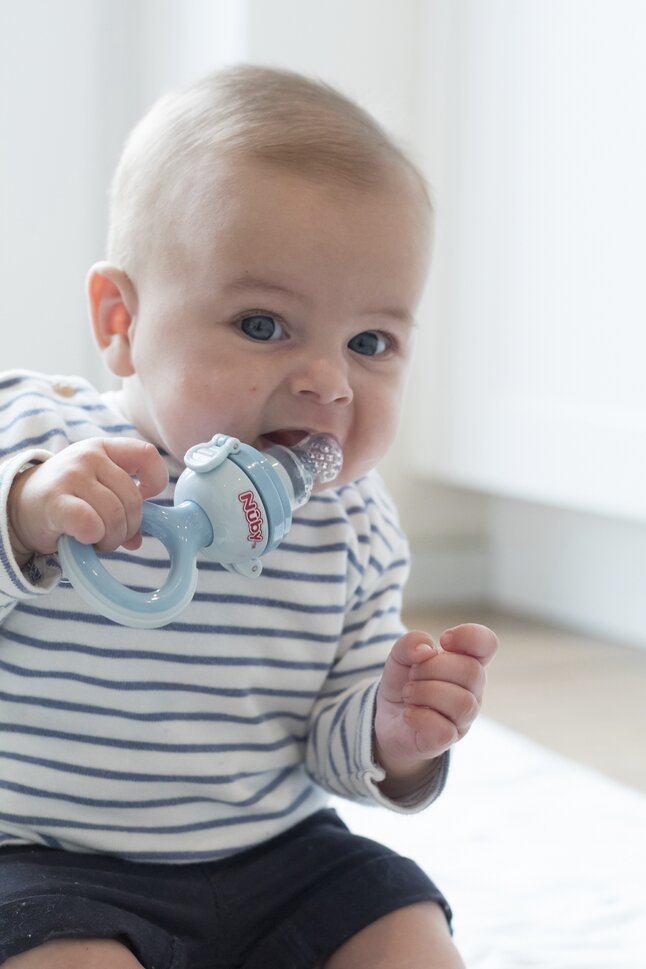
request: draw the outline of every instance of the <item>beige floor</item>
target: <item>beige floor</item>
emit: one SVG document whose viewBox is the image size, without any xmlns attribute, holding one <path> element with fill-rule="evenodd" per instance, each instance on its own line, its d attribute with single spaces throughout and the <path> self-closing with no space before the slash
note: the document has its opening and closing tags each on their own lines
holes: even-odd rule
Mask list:
<svg viewBox="0 0 646 969">
<path fill-rule="evenodd" d="M 618 780 L 646 792 L 646 651 L 588 638 L 531 620 L 480 608 L 447 608 L 410 612 L 405 617 L 410 628 L 425 628 L 434 635 L 461 621 L 481 622 L 493 627 L 500 639 L 500 651 L 488 671 L 488 680 L 483 712 L 554 750 L 597 769 Z"/>
</svg>

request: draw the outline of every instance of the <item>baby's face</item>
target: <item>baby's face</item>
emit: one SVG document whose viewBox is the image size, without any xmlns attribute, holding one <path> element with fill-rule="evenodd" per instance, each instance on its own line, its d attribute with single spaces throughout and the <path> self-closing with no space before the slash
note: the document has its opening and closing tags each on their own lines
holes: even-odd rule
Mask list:
<svg viewBox="0 0 646 969">
<path fill-rule="evenodd" d="M 132 374 L 124 382 L 121 402 L 132 420 L 147 437 L 181 461 L 188 447 L 223 431 L 261 449 L 271 442 L 292 444 L 310 431 L 335 434 L 344 451 L 344 468 L 336 483 L 352 481 L 375 466 L 390 446 L 396 431 L 413 341 L 413 317 L 425 280 L 428 246 L 426 220 L 414 191 L 403 181 L 397 188 L 366 190 L 315 183 L 277 169 L 248 163 L 224 166 L 209 205 L 202 203 L 181 269 L 148 269 L 136 283 L 138 308 L 129 332 Z"/>
</svg>

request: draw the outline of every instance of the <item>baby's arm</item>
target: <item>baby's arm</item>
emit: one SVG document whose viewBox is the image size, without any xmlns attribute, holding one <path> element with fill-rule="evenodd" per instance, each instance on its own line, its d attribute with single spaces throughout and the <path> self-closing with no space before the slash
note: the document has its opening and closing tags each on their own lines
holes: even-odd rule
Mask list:
<svg viewBox="0 0 646 969">
<path fill-rule="evenodd" d="M 440 637 L 439 649 L 427 633 L 416 631 L 408 632 L 395 643 L 386 663 L 377 695 L 375 719 L 375 758 L 387 773 L 380 787 L 386 796 L 396 799 L 404 797 L 420 786 L 435 760 L 466 733 L 479 711 L 485 682 L 484 666 L 492 659 L 497 648 L 497 637 L 488 627 L 475 624 L 464 624 L 444 632 Z"/>
<path fill-rule="evenodd" d="M 24 565 L 34 553 L 45 555 L 54 552 L 61 534 L 69 534 L 84 543 L 93 544 L 101 551 L 110 551 L 121 545 L 131 549 L 139 547 L 142 500 L 163 491 L 168 479 L 167 467 L 154 445 L 131 438 L 91 438 L 71 445 L 44 462 L 30 467 L 15 478 L 9 492 L 7 509 L 9 533 L 17 563 Z M 136 475 L 138 484 L 132 479 Z"/>
</svg>

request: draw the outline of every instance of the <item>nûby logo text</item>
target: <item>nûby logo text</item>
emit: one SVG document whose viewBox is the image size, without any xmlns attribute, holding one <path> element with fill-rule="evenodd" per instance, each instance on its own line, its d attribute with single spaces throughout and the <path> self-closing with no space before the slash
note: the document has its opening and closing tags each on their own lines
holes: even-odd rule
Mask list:
<svg viewBox="0 0 646 969">
<path fill-rule="evenodd" d="M 244 515 L 249 529 L 247 539 L 255 549 L 256 544 L 263 541 L 263 519 L 261 510 L 255 498 L 254 492 L 250 491 L 238 494 L 238 500 L 241 502 Z"/>
</svg>

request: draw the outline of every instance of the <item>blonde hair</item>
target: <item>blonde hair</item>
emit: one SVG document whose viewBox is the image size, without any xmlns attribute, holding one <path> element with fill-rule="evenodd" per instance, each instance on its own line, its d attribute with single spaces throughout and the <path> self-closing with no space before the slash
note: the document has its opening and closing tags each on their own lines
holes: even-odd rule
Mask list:
<svg viewBox="0 0 646 969">
<path fill-rule="evenodd" d="M 208 185 L 195 185 L 207 154 L 244 155 L 271 163 L 310 178 L 333 179 L 358 187 L 377 186 L 395 168 L 409 173 L 427 211 L 431 209 L 428 189 L 419 170 L 370 114 L 326 84 L 287 70 L 242 65 L 215 72 L 188 86 L 171 91 L 156 102 L 130 134 L 116 170 L 111 189 L 108 259 L 131 274 L 139 267 L 155 241 L 172 227 L 174 210 L 186 200 L 187 191 L 194 200 Z"/>
</svg>

